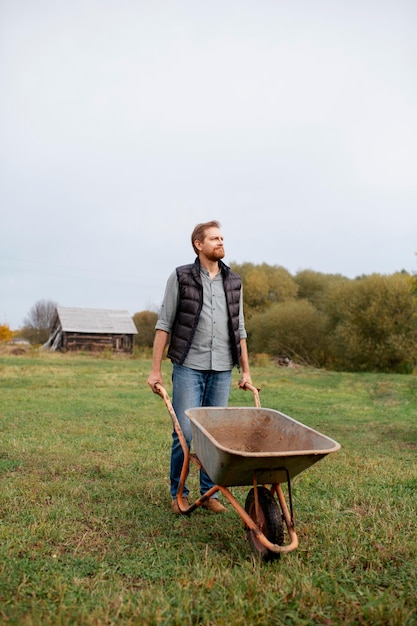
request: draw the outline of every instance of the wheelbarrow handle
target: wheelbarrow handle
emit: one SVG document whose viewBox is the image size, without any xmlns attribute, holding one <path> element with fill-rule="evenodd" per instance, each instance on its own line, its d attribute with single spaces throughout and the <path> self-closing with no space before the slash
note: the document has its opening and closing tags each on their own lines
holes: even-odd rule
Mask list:
<svg viewBox="0 0 417 626">
<path fill-rule="evenodd" d="M 171 418 L 173 426 L 177 433 L 179 437 L 181 444 L 185 439 L 183 433 L 171 401 L 169 394 L 161 383 L 156 382 L 153 387 L 153 391 L 162 398 L 167 408 Z"/>
<path fill-rule="evenodd" d="M 179 502 L 182 498 L 182 493 L 188 471 L 190 460 L 190 451 L 180 424 L 172 404 L 168 393 L 161 383 L 157 382 L 153 386 L 153 391 L 163 399 L 170 415 L 173 427 L 178 437 L 184 456 L 183 464 L 180 476 L 180 488 L 178 494 Z M 181 512 L 185 513 L 185 510 Z"/>
<path fill-rule="evenodd" d="M 247 381 L 242 387 L 239 387 L 244 390 L 249 390 L 253 393 L 254 397 L 254 400 L 256 408 L 260 408 L 261 406 L 259 395 L 259 393 L 261 389 L 256 387 Z"/>
<path fill-rule="evenodd" d="M 153 392 L 161 396 L 165 401 L 166 397 L 169 401 L 169 397 L 168 394 L 166 390 L 161 383 L 157 382 L 155 382 L 153 386 Z"/>
</svg>

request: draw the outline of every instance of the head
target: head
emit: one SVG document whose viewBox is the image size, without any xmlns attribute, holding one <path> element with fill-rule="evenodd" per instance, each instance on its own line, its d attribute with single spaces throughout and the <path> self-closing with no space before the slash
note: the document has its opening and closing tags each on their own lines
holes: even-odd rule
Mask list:
<svg viewBox="0 0 417 626">
<path fill-rule="evenodd" d="M 208 257 L 211 260 L 218 260 L 224 257 L 223 238 L 220 229 L 220 224 L 216 219 L 208 222 L 197 224 L 194 229 L 191 236 L 191 240 L 193 248 L 197 256 L 203 255 Z"/>
</svg>

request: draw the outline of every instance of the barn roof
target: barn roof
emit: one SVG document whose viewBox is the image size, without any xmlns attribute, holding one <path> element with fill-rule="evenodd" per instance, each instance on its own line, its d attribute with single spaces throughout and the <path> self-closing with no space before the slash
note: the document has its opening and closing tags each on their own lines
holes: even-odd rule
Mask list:
<svg viewBox="0 0 417 626">
<path fill-rule="evenodd" d="M 63 331 L 70 332 L 93 333 L 128 334 L 137 334 L 137 330 L 135 325 L 129 312 L 124 310 L 92 309 L 57 306 L 57 316 L 60 324 Z"/>
</svg>

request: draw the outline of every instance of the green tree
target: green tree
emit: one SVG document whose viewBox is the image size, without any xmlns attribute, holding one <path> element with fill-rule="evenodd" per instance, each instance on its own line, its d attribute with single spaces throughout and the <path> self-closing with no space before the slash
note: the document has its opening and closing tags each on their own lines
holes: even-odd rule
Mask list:
<svg viewBox="0 0 417 626">
<path fill-rule="evenodd" d="M 155 331 L 155 325 L 159 316 L 155 312 L 146 310 L 147 311 L 138 312 L 133 315 L 133 320 L 137 329 L 138 333 L 135 337 L 135 345 L 142 348 L 147 347 L 152 347 Z"/>
<path fill-rule="evenodd" d="M 268 299 L 269 303 L 282 302 L 298 297 L 298 286 L 288 270 L 280 266 L 270 266 L 264 263 L 261 267 L 264 271 L 267 277 L 268 289 Z"/>
<path fill-rule="evenodd" d="M 417 362 L 417 314 L 416 299 L 410 288 L 409 277 L 403 274 L 385 275 L 374 274 L 354 280 L 333 285 L 328 291 L 326 309 L 329 322 L 328 333 L 331 338 L 331 348 L 328 361 L 336 368 L 354 371 L 394 371 L 403 372 L 410 371 Z"/>
<path fill-rule="evenodd" d="M 298 298 L 307 300 L 317 308 L 322 309 L 325 301 L 327 290 L 336 283 L 345 282 L 349 280 L 349 279 L 339 274 L 326 274 L 307 269 L 299 271 L 293 279 L 298 286 Z"/>
<path fill-rule="evenodd" d="M 293 299 L 297 296 L 298 287 L 289 272 L 284 268 L 280 266 L 271 266 L 267 264 L 263 264 L 257 265 L 249 263 L 245 263 L 240 265 L 232 264 L 232 269 L 240 274 L 242 280 L 246 318 L 248 319 L 257 312 L 261 312 L 267 309 L 275 303 Z"/>
<path fill-rule="evenodd" d="M 247 324 L 248 330 L 248 345 L 251 352 L 258 353 L 267 353 L 273 356 L 287 356 L 297 361 L 320 367 L 325 362 L 326 354 L 326 318 L 311 304 L 304 300 L 287 300 L 289 301 L 274 304 L 268 310 L 254 315 Z"/>
</svg>

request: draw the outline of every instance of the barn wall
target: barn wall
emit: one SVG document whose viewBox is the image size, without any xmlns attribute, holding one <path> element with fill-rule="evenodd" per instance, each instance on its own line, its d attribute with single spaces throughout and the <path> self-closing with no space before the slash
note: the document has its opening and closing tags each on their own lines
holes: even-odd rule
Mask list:
<svg viewBox="0 0 417 626">
<path fill-rule="evenodd" d="M 133 350 L 133 335 L 101 334 L 91 334 L 71 332 L 64 332 L 62 346 L 65 351 L 84 351 L 99 352 L 105 350 L 111 350 L 115 352 L 131 353 Z"/>
</svg>

